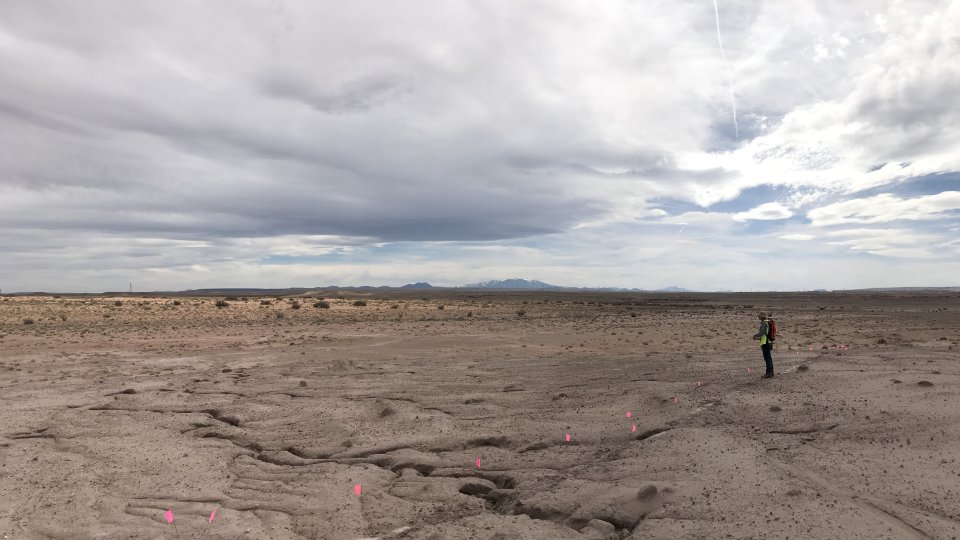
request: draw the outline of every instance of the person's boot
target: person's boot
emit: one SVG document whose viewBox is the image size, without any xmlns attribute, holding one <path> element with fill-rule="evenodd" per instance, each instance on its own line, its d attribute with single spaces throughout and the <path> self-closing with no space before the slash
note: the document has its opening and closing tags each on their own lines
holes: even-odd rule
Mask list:
<svg viewBox="0 0 960 540">
<path fill-rule="evenodd" d="M 769 372 L 762 375 L 762 378 L 766 379 L 767 378 L 773 378 L 775 373 Z"/>
</svg>

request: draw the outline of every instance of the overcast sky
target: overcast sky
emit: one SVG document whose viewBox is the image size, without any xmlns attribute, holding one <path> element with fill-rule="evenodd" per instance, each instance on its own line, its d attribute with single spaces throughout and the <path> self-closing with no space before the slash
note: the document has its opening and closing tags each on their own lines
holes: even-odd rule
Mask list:
<svg viewBox="0 0 960 540">
<path fill-rule="evenodd" d="M 192 288 L 429 283 L 448 286 L 515 276 L 569 286 L 759 290 L 960 285 L 960 1 L 718 1 L 722 52 L 711 0 L 500 0 L 196 2 L 4 0 L 0 13 L 0 290 L 22 291 L 178 290 Z"/>
</svg>

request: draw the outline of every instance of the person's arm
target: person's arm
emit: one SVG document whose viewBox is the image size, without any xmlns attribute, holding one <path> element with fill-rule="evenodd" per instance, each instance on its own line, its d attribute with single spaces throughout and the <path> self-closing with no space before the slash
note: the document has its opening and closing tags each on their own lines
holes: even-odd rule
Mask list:
<svg viewBox="0 0 960 540">
<path fill-rule="evenodd" d="M 753 339 L 758 340 L 763 336 L 766 335 L 767 327 L 766 329 L 767 325 L 766 321 L 762 321 L 760 325 L 758 332 L 758 333 L 753 336 Z"/>
</svg>

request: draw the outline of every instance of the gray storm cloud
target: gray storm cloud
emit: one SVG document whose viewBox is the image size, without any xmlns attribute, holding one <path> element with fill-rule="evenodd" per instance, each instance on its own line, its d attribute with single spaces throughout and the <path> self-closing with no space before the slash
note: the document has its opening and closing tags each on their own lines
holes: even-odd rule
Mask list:
<svg viewBox="0 0 960 540">
<path fill-rule="evenodd" d="M 717 54 L 716 17 L 711 5 L 693 1 L 620 2 L 450 1 L 412 5 L 377 2 L 208 2 L 177 7 L 155 2 L 84 2 L 10 1 L 0 6 L 0 247 L 19 256 L 0 265 L 0 278 L 11 279 L 70 260 L 94 273 L 100 266 L 170 268 L 239 257 L 248 262 L 272 254 L 283 242 L 256 243 L 257 250 L 237 250 L 243 239 L 311 236 L 335 246 L 401 242 L 494 242 L 562 236 L 587 224 L 630 222 L 651 216 L 651 202 L 663 197 L 708 205 L 764 183 L 835 192 L 854 192 L 869 168 L 895 159 L 913 167 L 871 173 L 871 187 L 958 168 L 949 157 L 960 141 L 956 118 L 959 79 L 955 68 L 960 8 L 947 2 L 913 1 L 890 6 L 880 19 L 873 2 L 812 2 L 792 7 L 759 2 L 722 3 L 724 53 L 737 76 L 740 142 L 729 129 L 728 68 Z M 171 254 L 187 244 L 189 257 Z"/>
</svg>

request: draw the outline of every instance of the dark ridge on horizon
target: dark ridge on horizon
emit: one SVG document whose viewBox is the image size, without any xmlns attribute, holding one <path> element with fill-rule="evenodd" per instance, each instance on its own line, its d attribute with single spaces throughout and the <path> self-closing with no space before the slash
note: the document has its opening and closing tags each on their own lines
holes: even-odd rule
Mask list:
<svg viewBox="0 0 960 540">
<path fill-rule="evenodd" d="M 881 293 L 910 292 L 960 292 L 960 286 L 944 287 L 883 287 L 877 288 L 752 291 L 724 289 L 716 290 L 693 290 L 675 286 L 653 289 L 605 287 L 568 287 L 549 284 L 541 281 L 514 278 L 503 280 L 493 280 L 460 286 L 442 287 L 423 282 L 410 283 L 400 286 L 373 286 L 369 285 L 351 286 L 294 287 L 280 288 L 234 287 L 192 289 L 174 291 L 107 291 L 98 293 L 44 292 L 43 291 L 2 293 L 0 296 L 54 296 L 59 295 L 82 296 L 272 296 L 315 294 L 326 292 L 421 291 L 482 291 L 495 292 L 499 291 L 550 292 L 618 292 L 641 293 L 704 293 L 727 294 L 804 293 Z"/>
</svg>

